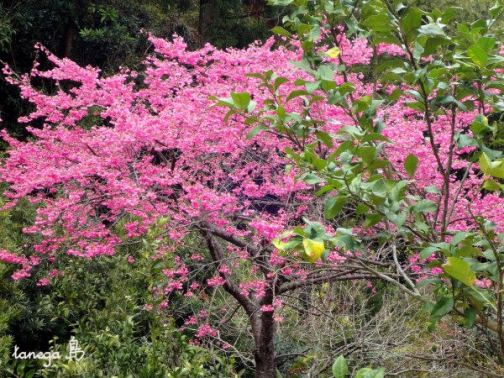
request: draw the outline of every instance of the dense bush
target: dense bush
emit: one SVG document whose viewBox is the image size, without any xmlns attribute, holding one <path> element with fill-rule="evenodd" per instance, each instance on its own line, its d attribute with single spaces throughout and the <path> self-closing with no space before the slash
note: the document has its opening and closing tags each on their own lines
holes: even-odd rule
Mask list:
<svg viewBox="0 0 504 378">
<path fill-rule="evenodd" d="M 69 259 L 61 265 L 65 270 L 58 270 L 59 264 L 52 266 L 53 272 L 47 285 L 37 285 L 35 281 L 12 282 L 9 278 L 13 268 L 2 264 L 0 272 L 0 376 L 45 377 L 97 377 L 101 376 L 142 377 L 186 377 L 231 376 L 233 371 L 233 360 L 225 356 L 189 343 L 192 333 L 184 335 L 176 329 L 175 318 L 156 306 L 151 294 L 153 286 L 159 283 L 162 266 L 170 266 L 170 261 L 147 258 L 155 252 L 144 244 L 135 243 L 123 247 L 118 255 L 96 260 Z M 24 201 L 15 208 L 1 213 L 0 222 L 0 244 L 29 252 L 32 240 L 21 233 L 22 228 L 28 226 L 33 218 L 33 207 Z M 14 345 L 18 345 L 20 351 L 57 351 L 65 357 L 71 335 L 75 337 L 85 351 L 85 358 L 79 361 L 54 360 L 49 368 L 42 365 L 47 361 L 27 360 L 15 360 L 12 356 Z"/>
</svg>

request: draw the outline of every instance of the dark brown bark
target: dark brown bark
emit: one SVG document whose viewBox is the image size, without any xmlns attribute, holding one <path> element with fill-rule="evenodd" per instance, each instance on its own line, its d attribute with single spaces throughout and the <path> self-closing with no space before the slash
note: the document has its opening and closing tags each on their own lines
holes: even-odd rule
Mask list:
<svg viewBox="0 0 504 378">
<path fill-rule="evenodd" d="M 273 313 L 268 312 L 261 314 L 259 328 L 258 337 L 255 341 L 256 345 L 256 349 L 254 355 L 256 367 L 255 378 L 274 378 L 276 369 L 275 364 L 275 351 L 274 344 L 275 326 L 273 317 Z"/>
<path fill-rule="evenodd" d="M 64 45 L 63 57 L 71 57 L 71 54 L 73 49 L 74 43 L 77 33 L 77 31 L 75 23 L 71 20 L 68 24 L 66 28 L 65 36 Z"/>
<path fill-rule="evenodd" d="M 274 346 L 275 324 L 273 316 L 273 312 L 266 312 L 258 311 L 252 319 L 252 326 L 255 342 L 255 348 L 254 355 L 256 367 L 255 378 L 274 378 L 276 369 L 275 362 L 275 350 Z M 269 286 L 266 290 L 264 297 L 260 301 L 260 306 L 272 306 L 274 297 L 273 288 L 274 283 L 268 280 Z"/>
<path fill-rule="evenodd" d="M 199 40 L 201 46 L 208 42 L 210 37 L 211 28 L 213 23 L 219 16 L 218 0 L 200 0 L 199 5 L 199 20 L 198 24 Z"/>
<path fill-rule="evenodd" d="M 225 281 L 223 287 L 242 307 L 250 318 L 255 346 L 254 355 L 256 372 L 255 375 L 258 378 L 274 378 L 276 369 L 275 362 L 275 351 L 274 346 L 275 324 L 272 312 L 261 312 L 260 307 L 264 305 L 272 305 L 274 296 L 273 291 L 274 282 L 268 280 L 269 286 L 264 296 L 259 303 L 250 299 L 240 291 L 237 283 L 233 282 L 229 276 L 219 273 Z M 259 254 L 257 247 L 248 245 L 232 236 L 219 232 L 208 225 L 199 229 L 207 243 L 208 248 L 213 261 L 217 263 L 217 269 L 225 257 L 224 251 L 216 239 L 216 236 L 248 250 L 253 253 Z"/>
</svg>

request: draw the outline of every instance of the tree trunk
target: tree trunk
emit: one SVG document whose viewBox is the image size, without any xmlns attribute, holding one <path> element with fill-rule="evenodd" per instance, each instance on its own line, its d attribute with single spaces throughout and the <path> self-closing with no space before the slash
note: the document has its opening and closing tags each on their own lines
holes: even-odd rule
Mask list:
<svg viewBox="0 0 504 378">
<path fill-rule="evenodd" d="M 255 378 L 274 378 L 276 369 L 275 364 L 275 355 L 274 342 L 275 326 L 273 318 L 273 313 L 268 312 L 266 313 L 262 313 L 260 320 L 259 334 L 255 341 L 256 345 L 256 349 L 254 354 L 256 367 Z"/>
<path fill-rule="evenodd" d="M 200 45 L 202 46 L 209 41 L 211 28 L 213 23 L 219 16 L 219 9 L 217 0 L 200 0 L 198 29 Z"/>
<path fill-rule="evenodd" d="M 274 378 L 276 373 L 274 344 L 275 326 L 273 312 L 265 312 L 261 311 L 260 307 L 265 306 L 272 306 L 274 298 L 274 282 L 269 281 L 269 286 L 266 290 L 265 294 L 259 303 L 251 301 L 247 294 L 242 294 L 237 284 L 232 279 L 221 272 L 220 275 L 225 281 L 223 287 L 243 308 L 249 317 L 252 329 L 255 346 L 254 354 L 256 371 L 255 378 Z M 213 260 L 219 264 L 223 261 L 225 255 L 221 247 L 209 230 L 212 227 L 204 223 L 200 229 L 207 243 L 209 252 Z M 233 237 L 227 237 L 224 239 L 229 241 Z M 241 243 L 237 243 L 241 248 L 245 247 Z M 264 270 L 266 276 L 269 270 Z"/>
<path fill-rule="evenodd" d="M 73 21 L 69 21 L 68 25 L 67 25 L 65 34 L 64 45 L 63 57 L 68 57 L 70 59 L 73 48 L 74 42 L 77 32 L 75 24 Z"/>
</svg>

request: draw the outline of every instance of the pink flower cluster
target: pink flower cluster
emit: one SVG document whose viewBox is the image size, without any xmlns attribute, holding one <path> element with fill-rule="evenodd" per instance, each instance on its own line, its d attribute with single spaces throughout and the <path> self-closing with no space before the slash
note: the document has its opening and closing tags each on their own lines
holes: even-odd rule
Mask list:
<svg viewBox="0 0 504 378">
<path fill-rule="evenodd" d="M 36 47 L 49 58 L 52 67 L 43 71 L 38 63 L 30 73 L 18 78 L 7 66 L 2 70 L 7 80 L 20 88 L 22 97 L 34 105 L 34 111 L 21 119 L 33 137 L 21 142 L 3 132 L 2 137 L 9 145 L 8 156 L 0 167 L 0 180 L 8 184 L 9 208 L 25 197 L 38 206 L 34 225 L 23 230 L 40 238 L 30 259 L 0 250 L 0 262 L 22 266 L 12 276 L 17 280 L 30 276 L 32 267 L 43 261 L 55 261 L 62 254 L 85 258 L 114 254 L 117 246 L 129 239 L 143 236 L 152 226 L 162 227 L 174 242 L 181 242 L 190 231 L 214 230 L 225 240 L 242 240 L 232 246 L 221 246 L 223 256 L 206 256 L 194 250 L 185 262 L 180 256 L 174 256 L 174 266 L 163 271 L 166 281 L 161 295 L 180 293 L 189 297 L 206 285 L 220 288 L 235 268 L 247 273 L 247 279 L 237 283 L 235 293 L 253 301 L 265 317 L 282 305 L 268 294 L 276 278 L 300 283 L 309 278 L 309 271 L 304 264 L 291 262 L 277 251 L 263 258 L 255 251 L 266 246 L 285 229 L 299 223 L 303 216 L 318 214 L 317 198 L 308 186 L 297 178 L 299 171 L 285 168 L 291 163 L 284 152 L 286 148 L 298 148 L 291 140 L 264 131 L 248 139 L 251 128 L 239 115 L 226 120 L 227 109 L 215 106 L 212 97 L 228 97 L 231 92 L 249 92 L 260 110 L 271 95 L 258 79 L 246 74 L 270 71 L 288 80 L 278 90 L 278 96 L 285 98 L 291 91 L 304 88 L 295 84 L 296 79 L 309 79 L 308 75 L 289 63 L 303 55 L 299 46 L 273 48 L 274 39 L 242 49 L 219 50 L 209 45 L 191 52 L 181 38 L 175 37 L 172 42 L 149 36 L 155 51 L 145 59 L 143 72 L 125 70 L 105 78 L 97 68 L 81 67 L 67 59 L 59 59 L 41 46 Z M 413 181 L 420 192 L 431 186 L 441 190 L 444 178 L 437 168 L 422 114 L 406 105 L 410 98 L 381 107 L 378 114 L 385 124 L 384 133 L 391 141 L 384 148 L 396 171 L 405 177 L 404 158 L 411 153 L 418 157 L 419 164 Z M 472 149 L 455 147 L 449 204 L 454 210 L 447 219 L 449 231 L 469 230 L 474 227 L 468 209 L 493 221 L 499 232 L 504 231 L 504 199 L 495 194 L 482 195 L 480 187 L 483 180 L 475 163 L 464 182 L 457 180 L 456 171 L 467 166 L 463 156 Z M 333 134 L 352 121 L 343 109 L 322 101 L 312 105 L 311 114 L 319 121 L 321 131 Z M 341 58 L 346 65 L 368 64 L 374 52 L 364 39 L 351 40 L 341 35 Z M 446 163 L 450 146 L 450 118 L 441 114 L 433 122 L 432 127 L 441 162 Z M 362 75 L 348 74 L 357 98 L 372 93 L 373 87 Z M 192 282 L 191 268 L 204 266 L 209 261 L 219 270 L 205 282 Z M 477 110 L 457 113 L 455 132 L 466 133 Z M 33 78 L 58 84 L 64 81 L 73 85 L 56 85 L 56 92 L 48 94 L 33 85 Z M 346 262 L 346 256 L 331 250 L 327 264 L 335 267 Z M 377 54 L 402 55 L 398 46 L 381 44 L 377 49 Z M 285 102 L 285 112 L 302 112 L 302 98 Z M 426 264 L 414 255 L 410 261 L 412 272 L 423 273 Z M 198 337 L 215 336 L 215 330 L 207 322 L 198 329 Z M 131 217 L 119 233 L 115 227 L 125 215 Z M 36 119 L 44 120 L 41 129 L 29 126 Z M 427 197 L 437 203 L 440 195 L 432 191 Z M 334 79 L 338 84 L 344 82 L 344 76 L 335 72 Z M 161 217 L 170 221 L 163 226 L 157 223 Z M 84 121 L 94 124 L 89 128 L 80 127 Z M 431 269 L 429 274 L 440 275 L 439 269 Z"/>
</svg>

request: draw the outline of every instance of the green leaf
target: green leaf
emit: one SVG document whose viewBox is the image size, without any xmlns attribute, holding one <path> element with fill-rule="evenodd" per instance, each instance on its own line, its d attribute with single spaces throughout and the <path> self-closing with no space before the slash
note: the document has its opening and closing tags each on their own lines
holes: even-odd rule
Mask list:
<svg viewBox="0 0 504 378">
<path fill-rule="evenodd" d="M 319 190 L 315 193 L 317 197 L 318 196 L 319 197 L 333 190 L 334 188 L 334 186 L 332 185 L 325 185 Z"/>
<path fill-rule="evenodd" d="M 424 48 L 419 42 L 415 41 L 413 52 L 413 55 L 416 60 L 419 60 L 423 54 L 425 50 Z"/>
<path fill-rule="evenodd" d="M 491 161 L 489 157 L 486 153 L 482 153 L 479 159 L 480 168 L 486 175 L 499 178 L 504 178 L 504 160 Z"/>
<path fill-rule="evenodd" d="M 397 227 L 402 227 L 406 221 L 407 217 L 407 213 L 405 212 L 400 212 L 402 213 L 394 214 L 389 214 L 388 217 Z"/>
<path fill-rule="evenodd" d="M 413 7 L 409 9 L 408 10 L 403 18 L 402 18 L 400 22 L 403 29 L 406 34 L 409 34 L 418 29 L 421 25 L 422 17 L 422 13 L 418 8 L 414 7 Z"/>
<path fill-rule="evenodd" d="M 380 214 L 371 214 L 367 215 L 364 223 L 364 227 L 368 228 L 373 226 L 380 222 L 383 218 L 384 217 Z"/>
<path fill-rule="evenodd" d="M 294 90 L 287 96 L 286 100 L 287 102 L 295 98 L 302 96 L 308 95 L 309 93 L 305 90 Z"/>
<path fill-rule="evenodd" d="M 341 84 L 338 88 L 338 92 L 342 95 L 349 94 L 347 93 L 352 93 L 355 91 L 355 87 L 354 84 L 348 82 Z"/>
<path fill-rule="evenodd" d="M 325 203 L 324 215 L 326 219 L 331 219 L 333 218 L 341 211 L 347 200 L 347 198 L 343 196 L 338 196 L 336 197 L 330 197 Z"/>
<path fill-rule="evenodd" d="M 442 265 L 445 273 L 468 286 L 472 286 L 476 278 L 475 274 L 472 270 L 468 262 L 457 257 L 448 257 L 446 263 Z"/>
<path fill-rule="evenodd" d="M 313 185 L 317 184 L 321 182 L 321 179 L 317 176 L 311 173 L 309 173 L 304 176 L 304 180 L 307 184 L 312 185 Z"/>
<path fill-rule="evenodd" d="M 496 18 L 502 13 L 504 9 L 504 5 L 497 3 L 496 3 L 489 9 L 489 13 L 492 18 Z"/>
<path fill-rule="evenodd" d="M 436 102 L 441 105 L 454 104 L 458 106 L 461 110 L 466 111 L 467 111 L 467 109 L 465 105 L 453 97 L 454 96 L 448 95 L 450 96 L 439 96 L 436 98 Z"/>
<path fill-rule="evenodd" d="M 371 146 L 362 146 L 364 147 L 359 147 L 356 152 L 358 156 L 362 158 L 362 159 L 365 163 L 369 164 L 375 159 L 376 155 L 376 148 Z"/>
<path fill-rule="evenodd" d="M 478 66 L 482 68 L 487 64 L 489 56 L 490 51 L 495 45 L 496 39 L 487 37 L 482 37 L 475 43 L 468 48 L 467 53 L 471 60 Z"/>
<path fill-rule="evenodd" d="M 422 113 L 425 109 L 425 106 L 423 102 L 418 101 L 416 102 L 409 102 L 405 103 L 406 106 L 410 108 L 418 111 L 422 111 Z"/>
<path fill-rule="evenodd" d="M 272 245 L 273 243 L 274 247 L 281 251 L 287 251 L 295 248 L 301 244 L 302 240 L 301 238 L 293 238 L 286 242 L 284 242 L 279 238 L 275 238 L 277 239 L 272 240 Z"/>
<path fill-rule="evenodd" d="M 404 166 L 406 171 L 411 178 L 414 177 L 415 173 L 417 169 L 419 160 L 418 159 L 415 155 L 411 154 L 409 154 L 405 160 L 404 162 Z"/>
<path fill-rule="evenodd" d="M 489 179 L 485 180 L 483 185 L 483 189 L 490 191 L 504 191 L 504 185 L 503 185 L 496 181 L 492 179 Z"/>
<path fill-rule="evenodd" d="M 429 286 L 430 285 L 434 285 L 438 284 L 442 282 L 439 278 L 426 278 L 428 279 L 424 279 L 417 283 L 416 286 L 418 289 Z"/>
<path fill-rule="evenodd" d="M 230 98 L 219 98 L 217 102 L 216 103 L 217 106 L 232 108 L 235 106 L 233 100 Z"/>
<path fill-rule="evenodd" d="M 431 23 L 421 26 L 419 29 L 420 34 L 433 37 L 441 36 L 445 36 L 445 33 L 443 29 L 446 25 L 443 24 L 439 22 L 435 22 L 435 23 L 431 22 Z"/>
<path fill-rule="evenodd" d="M 452 311 L 454 304 L 453 298 L 451 297 L 442 297 L 434 306 L 431 312 L 431 316 L 434 318 L 440 318 L 445 315 Z"/>
<path fill-rule="evenodd" d="M 457 145 L 460 149 L 461 148 L 469 146 L 477 146 L 477 143 L 475 139 L 466 134 L 458 133 L 456 136 Z"/>
<path fill-rule="evenodd" d="M 459 243 L 466 239 L 469 235 L 468 233 L 464 232 L 457 232 L 452 239 L 450 244 L 457 246 Z"/>
<path fill-rule="evenodd" d="M 420 252 L 420 257 L 423 259 L 425 259 L 431 256 L 431 255 L 439 250 L 440 249 L 434 246 L 430 246 L 425 248 Z"/>
<path fill-rule="evenodd" d="M 318 139 L 326 145 L 327 147 L 332 148 L 333 146 L 333 141 L 330 135 L 324 132 L 320 131 L 316 131 L 315 133 Z"/>
<path fill-rule="evenodd" d="M 459 248 L 455 251 L 455 255 L 459 257 L 475 257 L 481 255 L 481 251 L 479 249 L 472 246 L 468 244 L 466 244 Z M 477 270 L 474 268 L 473 266 L 473 270 Z"/>
<path fill-rule="evenodd" d="M 291 4 L 294 0 L 271 0 L 271 5 L 282 6 L 286 6 Z"/>
<path fill-rule="evenodd" d="M 388 194 L 390 190 L 388 186 L 386 184 L 385 180 L 381 179 L 378 179 L 372 183 L 371 188 L 373 194 L 379 197 L 385 198 L 387 194 Z"/>
<path fill-rule="evenodd" d="M 392 25 L 388 16 L 384 13 L 380 14 L 373 15 L 367 18 L 363 23 L 363 25 L 376 32 L 388 32 L 392 30 Z"/>
<path fill-rule="evenodd" d="M 384 370 L 383 368 L 377 369 L 366 368 L 362 368 L 357 371 L 355 378 L 383 378 L 384 376 Z"/>
<path fill-rule="evenodd" d="M 447 7 L 443 12 L 441 21 L 445 23 L 448 23 L 456 17 L 459 12 L 462 8 L 460 7 Z"/>
<path fill-rule="evenodd" d="M 348 367 L 347 362 L 344 356 L 338 356 L 340 357 L 336 358 L 332 366 L 332 368 L 333 378 L 345 378 L 348 373 Z"/>
<path fill-rule="evenodd" d="M 309 262 L 314 263 L 320 258 L 325 250 L 324 243 L 325 242 L 321 241 L 310 239 L 305 238 L 303 241 L 303 245 L 306 257 L 306 258 Z"/>
<path fill-rule="evenodd" d="M 321 82 L 320 81 L 316 81 L 314 82 L 307 82 L 305 85 L 306 89 L 308 93 L 312 93 L 320 87 Z"/>
<path fill-rule="evenodd" d="M 340 55 L 341 51 L 338 47 L 333 47 L 331 48 L 324 53 L 331 58 L 336 58 Z"/>
<path fill-rule="evenodd" d="M 364 111 L 368 109 L 372 102 L 372 97 L 370 96 L 363 96 L 353 102 L 353 108 L 356 113 Z"/>
<path fill-rule="evenodd" d="M 318 70 L 317 72 L 321 80 L 332 81 L 334 78 L 334 72 L 330 65 L 321 65 Z"/>
<path fill-rule="evenodd" d="M 434 202 L 427 200 L 421 200 L 416 203 L 413 208 L 415 212 L 420 213 L 427 213 L 436 211 L 437 207 L 437 206 Z"/>
<path fill-rule="evenodd" d="M 251 139 L 258 134 L 263 130 L 265 129 L 265 127 L 261 125 L 259 125 L 255 127 L 247 134 L 247 139 Z"/>
<path fill-rule="evenodd" d="M 390 141 L 388 138 L 381 134 L 377 133 L 368 133 L 370 134 L 366 134 L 362 139 L 363 142 L 367 142 L 382 141 L 389 143 Z"/>
<path fill-rule="evenodd" d="M 428 186 L 424 188 L 425 192 L 429 193 L 438 194 L 440 193 L 439 189 L 436 186 L 432 185 L 430 186 Z"/>
<path fill-rule="evenodd" d="M 281 26 L 277 26 L 271 29 L 271 31 L 275 34 L 287 37 L 291 37 L 292 34 L 288 31 L 282 27 Z"/>
<path fill-rule="evenodd" d="M 247 110 L 248 107 L 251 100 L 250 94 L 246 92 L 233 92 L 235 93 L 231 93 L 231 97 L 235 106 L 242 110 Z"/>
<path fill-rule="evenodd" d="M 473 327 L 475 322 L 477 313 L 475 309 L 471 307 L 470 307 L 466 309 L 464 313 L 464 322 L 466 327 L 471 328 Z"/>
<path fill-rule="evenodd" d="M 478 115 L 474 120 L 471 125 L 471 130 L 475 136 L 476 136 L 480 135 L 488 130 L 489 130 L 487 117 L 486 117 L 482 115 Z"/>
<path fill-rule="evenodd" d="M 273 85 L 275 89 L 277 89 L 283 84 L 287 83 L 289 80 L 287 78 L 283 77 L 277 77 L 275 80 Z"/>
</svg>

